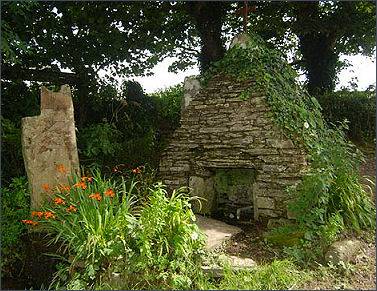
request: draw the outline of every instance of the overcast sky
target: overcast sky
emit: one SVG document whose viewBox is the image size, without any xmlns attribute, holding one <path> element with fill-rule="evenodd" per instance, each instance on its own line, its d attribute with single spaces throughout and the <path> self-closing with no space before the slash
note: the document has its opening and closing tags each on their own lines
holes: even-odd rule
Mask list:
<svg viewBox="0 0 377 291">
<path fill-rule="evenodd" d="M 346 59 L 351 62 L 352 66 L 341 71 L 339 75 L 340 82 L 335 89 L 338 89 L 343 86 L 346 87 L 353 77 L 357 77 L 358 90 L 365 90 L 370 85 L 376 83 L 376 62 L 375 57 L 372 59 L 360 55 L 343 57 L 341 59 Z M 154 92 L 160 89 L 164 89 L 182 82 L 186 76 L 195 75 L 199 74 L 199 70 L 198 67 L 176 74 L 168 72 L 168 66 L 173 62 L 173 58 L 167 58 L 155 66 L 153 70 L 154 74 L 153 76 L 145 77 L 138 77 L 133 79 L 140 82 L 145 92 L 150 93 Z"/>
</svg>

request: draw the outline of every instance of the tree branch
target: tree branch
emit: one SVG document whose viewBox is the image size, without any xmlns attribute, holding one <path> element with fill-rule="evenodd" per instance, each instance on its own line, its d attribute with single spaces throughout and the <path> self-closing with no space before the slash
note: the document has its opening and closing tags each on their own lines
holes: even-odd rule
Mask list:
<svg viewBox="0 0 377 291">
<path fill-rule="evenodd" d="M 175 44 L 175 47 L 179 48 L 192 53 L 196 56 L 200 54 L 200 51 L 193 48 L 187 47 L 183 45 L 179 44 Z"/>
<path fill-rule="evenodd" d="M 76 84 L 78 80 L 76 73 L 70 73 L 58 71 L 50 69 L 37 69 L 23 68 L 20 66 L 11 66 L 2 64 L 1 69 L 1 79 L 6 80 L 24 80 L 31 81 L 50 82 L 58 84 Z"/>
<path fill-rule="evenodd" d="M 299 60 L 294 61 L 288 64 L 291 66 L 293 66 L 304 63 L 306 61 L 303 59 L 299 59 L 301 60 Z"/>
</svg>

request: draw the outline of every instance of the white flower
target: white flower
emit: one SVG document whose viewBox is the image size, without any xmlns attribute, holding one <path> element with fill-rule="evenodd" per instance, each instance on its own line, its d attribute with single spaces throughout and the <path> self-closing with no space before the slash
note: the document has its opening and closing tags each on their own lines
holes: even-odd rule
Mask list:
<svg viewBox="0 0 377 291">
<path fill-rule="evenodd" d="M 198 233 L 197 232 L 193 232 L 191 235 L 191 239 L 193 240 L 197 240 L 198 238 Z"/>
<path fill-rule="evenodd" d="M 308 122 L 305 122 L 304 125 L 305 128 L 309 128 L 309 126 Z"/>
</svg>

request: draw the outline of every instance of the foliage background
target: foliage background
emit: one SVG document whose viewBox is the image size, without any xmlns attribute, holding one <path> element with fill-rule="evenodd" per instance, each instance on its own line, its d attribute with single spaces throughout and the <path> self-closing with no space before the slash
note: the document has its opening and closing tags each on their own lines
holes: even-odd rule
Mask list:
<svg viewBox="0 0 377 291">
<path fill-rule="evenodd" d="M 106 174 L 114 172 L 131 177 L 131 169 L 144 164 L 156 168 L 160 154 L 173 130 L 179 125 L 180 105 L 183 94 L 181 85 L 152 95 L 145 94 L 139 84 L 127 80 L 119 88 L 115 83 L 115 76 L 148 75 L 152 67 L 163 57 L 175 55 L 179 59 L 170 68 L 176 71 L 199 62 L 204 72 L 225 54 L 224 43 L 241 29 L 241 18 L 234 13 L 243 3 L 191 2 L 136 2 L 126 5 L 121 2 L 22 2 L 2 1 L 1 5 L 2 47 L 1 113 L 2 139 L 1 155 L 2 163 L 2 223 L 10 231 L 2 233 L 2 253 L 7 254 L 4 263 L 10 262 L 23 253 L 18 251 L 20 236 L 26 229 L 18 222 L 28 207 L 28 196 L 20 142 L 21 117 L 39 115 L 39 85 L 45 85 L 51 88 L 68 82 L 73 90 L 80 162 L 83 166 L 100 168 Z M 375 49 L 375 3 L 366 1 L 313 3 L 255 2 L 257 14 L 251 14 L 250 24 L 268 43 L 245 55 L 236 53 L 222 62 L 226 68 L 228 60 L 240 66 L 228 66 L 227 71 L 242 78 L 254 73 L 271 95 L 271 104 L 278 110 L 287 110 L 276 118 L 284 126 L 296 133 L 300 133 L 310 150 L 315 168 L 306 178 L 300 188 L 292 189 L 292 193 L 304 193 L 296 208 L 302 224 L 308 249 L 316 245 L 316 237 L 320 236 L 329 244 L 346 224 L 356 229 L 370 225 L 371 210 L 358 181 L 356 165 L 362 160 L 351 144 L 346 142 L 341 130 L 332 127 L 323 131 L 318 118 L 321 114 L 326 120 L 333 123 L 349 120 L 348 128 L 342 127 L 353 140 L 375 141 L 375 102 L 371 91 L 362 92 L 350 91 L 332 92 L 336 75 L 341 65 L 339 58 L 340 53 L 372 55 Z M 290 98 L 298 88 L 294 84 L 295 73 L 279 61 L 288 57 L 269 50 L 272 46 L 285 53 L 293 53 L 293 65 L 306 71 L 309 78 L 307 86 L 316 96 L 323 109 L 321 113 L 318 104 L 310 98 L 301 103 Z M 106 78 L 99 79 L 98 71 L 107 68 Z M 143 201 L 148 201 L 148 189 L 140 187 L 144 194 Z M 296 122 L 290 119 L 291 111 L 298 113 Z M 312 208 L 310 212 L 300 214 L 300 208 Z M 258 55 L 261 62 L 250 63 Z M 234 286 L 233 275 L 229 274 L 230 283 Z M 185 281 L 178 277 L 176 286 Z M 62 69 L 69 69 L 72 73 L 64 73 Z M 237 59 L 248 60 L 237 64 Z"/>
</svg>

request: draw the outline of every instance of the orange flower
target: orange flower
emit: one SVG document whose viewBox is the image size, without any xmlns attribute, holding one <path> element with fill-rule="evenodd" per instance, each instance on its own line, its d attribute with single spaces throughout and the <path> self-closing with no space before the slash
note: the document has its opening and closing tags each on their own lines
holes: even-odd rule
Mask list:
<svg viewBox="0 0 377 291">
<path fill-rule="evenodd" d="M 71 205 L 65 210 L 68 212 L 77 212 L 77 208 L 75 206 Z"/>
<path fill-rule="evenodd" d="M 112 199 L 115 195 L 115 191 L 114 193 L 113 189 L 107 189 L 104 193 L 105 195 L 111 197 Z"/>
<path fill-rule="evenodd" d="M 50 191 L 50 188 L 49 184 L 45 183 L 41 185 L 43 186 L 42 187 L 44 190 L 45 191 L 47 192 Z"/>
<path fill-rule="evenodd" d="M 47 212 L 44 212 L 44 215 L 46 219 L 53 218 L 54 220 L 55 216 L 53 213 L 54 212 L 49 211 L 45 211 Z"/>
<path fill-rule="evenodd" d="M 31 220 L 22 220 L 23 223 L 29 225 L 35 226 L 38 225 L 38 222 Z"/>
<path fill-rule="evenodd" d="M 140 174 L 141 173 L 141 169 L 138 167 L 134 169 L 132 169 L 132 173 L 136 174 Z"/>
<path fill-rule="evenodd" d="M 56 167 L 56 168 L 58 172 L 66 174 L 67 172 L 67 171 L 64 165 L 62 164 L 58 164 Z"/>
<path fill-rule="evenodd" d="M 69 185 L 65 186 L 64 185 L 60 185 L 59 188 L 61 192 L 65 191 L 69 192 L 71 188 L 70 187 Z"/>
<path fill-rule="evenodd" d="M 39 219 L 43 218 L 44 213 L 41 211 L 33 211 L 32 213 L 32 217 L 38 217 Z"/>
<path fill-rule="evenodd" d="M 87 186 L 84 181 L 80 181 L 82 182 L 79 182 L 73 185 L 73 186 L 78 188 L 81 187 L 84 191 L 87 187 Z"/>
<path fill-rule="evenodd" d="M 64 206 L 65 202 L 62 198 L 58 197 L 56 197 L 55 199 L 54 197 L 54 202 L 56 205 L 60 205 L 63 204 Z"/>
<path fill-rule="evenodd" d="M 85 182 L 86 181 L 90 182 L 89 183 L 93 182 L 93 177 L 89 177 L 83 176 L 81 179 L 81 181 Z"/>
<path fill-rule="evenodd" d="M 96 192 L 98 193 L 96 193 L 89 195 L 89 198 L 96 199 L 94 200 L 101 201 L 102 197 L 100 194 L 101 193 Z"/>
</svg>

